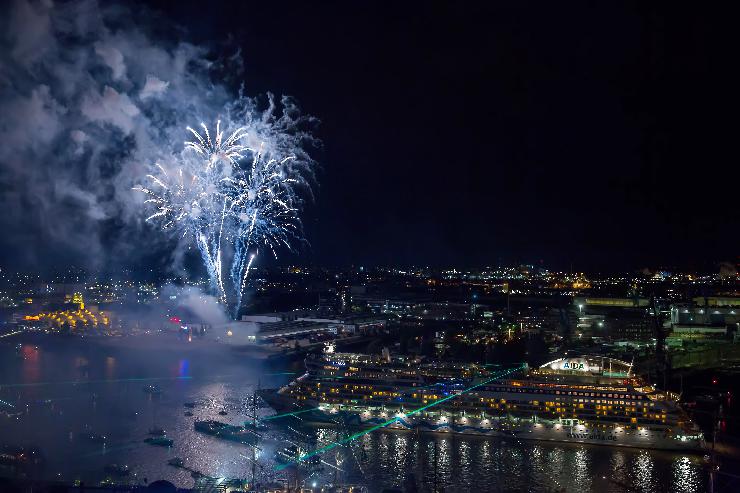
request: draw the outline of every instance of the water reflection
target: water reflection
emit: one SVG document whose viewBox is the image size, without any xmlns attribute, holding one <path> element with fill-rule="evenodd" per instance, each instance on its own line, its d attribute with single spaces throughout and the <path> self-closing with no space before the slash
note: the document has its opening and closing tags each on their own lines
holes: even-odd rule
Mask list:
<svg viewBox="0 0 740 493">
<path fill-rule="evenodd" d="M 671 491 L 682 492 L 691 492 L 700 491 L 704 482 L 699 472 L 700 471 L 693 462 L 691 457 L 687 456 L 674 458 L 672 470 L 672 476 L 673 482 L 671 486 Z"/>
<path fill-rule="evenodd" d="M 627 466 L 627 458 L 621 449 L 615 449 L 615 450 L 610 459 L 610 468 L 611 470 L 609 476 L 610 481 L 616 484 L 625 485 L 631 484 L 631 480 Z"/>
<path fill-rule="evenodd" d="M 41 446 L 49 460 L 43 476 L 94 483 L 103 479 L 105 464 L 124 463 L 132 467 L 132 482 L 164 478 L 186 488 L 194 483 L 188 472 L 168 466 L 167 459 L 180 456 L 194 469 L 210 475 L 251 478 L 251 449 L 245 445 L 223 441 L 193 431 L 193 420 L 214 419 L 240 425 L 252 415 L 252 395 L 262 368 L 245 366 L 242 361 L 170 352 L 146 352 L 137 354 L 84 351 L 22 350 L 20 358 L 0 345 L 0 373 L 33 386 L 0 387 L 0 399 L 29 407 L 29 414 L 16 421 L 0 419 L 0 434 L 5 442 Z M 373 492 L 414 483 L 420 492 L 443 486 L 449 491 L 635 491 L 702 491 L 707 477 L 698 458 L 662 452 L 507 439 L 378 431 L 332 448 L 322 455 L 322 470 L 310 479 L 322 483 L 336 480 L 368 484 Z M 268 433 L 259 453 L 261 479 L 288 477 L 305 481 L 298 470 L 274 471 L 274 452 L 293 441 L 311 451 L 341 441 L 354 431 L 335 428 L 323 429 L 303 427 L 300 417 L 274 421 L 277 427 Z M 153 425 L 162 427 L 175 442 L 172 450 L 143 443 Z M 85 428 L 110 437 L 105 446 L 80 437 Z M 276 386 L 288 380 L 291 375 L 269 378 L 262 374 L 262 386 Z M 144 392 L 142 387 L 152 381 L 164 390 L 158 398 Z M 52 404 L 41 406 L 33 405 L 41 399 L 50 399 Z M 44 385 L 54 381 L 73 383 L 65 385 Z M 192 409 L 182 407 L 185 402 L 196 403 Z"/>
<path fill-rule="evenodd" d="M 116 361 L 114 357 L 108 356 L 105 360 L 105 378 L 110 380 L 116 378 Z"/>
<path fill-rule="evenodd" d="M 641 491 L 655 491 L 657 485 L 654 483 L 653 468 L 654 467 L 652 458 L 649 452 L 643 450 L 639 452 L 638 456 L 636 458 L 633 468 L 636 479 L 636 484 Z"/>
<path fill-rule="evenodd" d="M 471 467 L 474 465 L 471 457 L 471 446 L 470 442 L 464 441 L 459 441 L 457 449 L 458 456 L 455 461 L 460 465 L 459 469 L 455 470 L 455 475 L 465 483 L 469 483 L 471 479 Z"/>
<path fill-rule="evenodd" d="M 182 378 L 182 377 L 186 377 L 190 376 L 189 373 L 189 362 L 187 359 L 183 359 L 179 362 L 177 375 Z"/>
<path fill-rule="evenodd" d="M 35 346 L 27 345 L 22 345 L 23 370 L 22 374 L 23 376 L 23 384 L 31 384 L 39 382 L 41 373 L 40 362 L 40 351 Z"/>
</svg>

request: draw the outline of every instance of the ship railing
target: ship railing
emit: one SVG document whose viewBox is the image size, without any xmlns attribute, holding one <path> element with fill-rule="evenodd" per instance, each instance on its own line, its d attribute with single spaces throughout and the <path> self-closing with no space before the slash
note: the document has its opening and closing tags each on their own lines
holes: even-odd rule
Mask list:
<svg viewBox="0 0 740 493">
<path fill-rule="evenodd" d="M 666 397 L 671 400 L 676 401 L 678 401 L 680 398 L 680 394 L 670 391 L 665 391 Z"/>
</svg>

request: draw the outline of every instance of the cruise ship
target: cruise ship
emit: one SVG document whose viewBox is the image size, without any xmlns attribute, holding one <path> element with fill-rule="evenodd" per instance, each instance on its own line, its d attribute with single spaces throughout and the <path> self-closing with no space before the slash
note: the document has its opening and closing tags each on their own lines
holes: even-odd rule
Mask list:
<svg viewBox="0 0 740 493">
<path fill-rule="evenodd" d="M 354 426 L 467 434 L 630 447 L 684 450 L 700 450 L 704 448 L 703 434 L 678 405 L 678 395 L 655 388 L 633 373 L 631 364 L 602 356 L 563 357 L 534 369 L 524 365 L 515 368 L 427 360 L 419 357 L 392 356 L 384 349 L 382 356 L 331 352 L 306 358 L 306 373 L 281 389 L 262 392 L 262 397 L 279 413 L 292 413 L 299 419 L 310 422 L 343 424 Z"/>
</svg>

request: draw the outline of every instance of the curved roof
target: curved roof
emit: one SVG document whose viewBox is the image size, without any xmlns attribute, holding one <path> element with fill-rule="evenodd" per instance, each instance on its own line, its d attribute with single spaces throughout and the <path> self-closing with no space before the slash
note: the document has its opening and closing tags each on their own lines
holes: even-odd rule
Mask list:
<svg viewBox="0 0 740 493">
<path fill-rule="evenodd" d="M 554 371 L 576 371 L 603 374 L 608 375 L 612 374 L 617 375 L 629 375 L 632 368 L 631 364 L 623 361 L 607 357 L 592 355 L 581 355 L 583 356 L 561 358 L 541 365 L 539 369 L 548 369 Z"/>
</svg>

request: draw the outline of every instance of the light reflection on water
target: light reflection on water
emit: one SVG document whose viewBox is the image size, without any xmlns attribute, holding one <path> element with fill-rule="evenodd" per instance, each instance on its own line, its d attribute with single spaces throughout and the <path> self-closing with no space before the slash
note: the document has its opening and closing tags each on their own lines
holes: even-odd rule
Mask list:
<svg viewBox="0 0 740 493">
<path fill-rule="evenodd" d="M 192 424 L 195 419 L 215 419 L 241 425 L 252 413 L 252 393 L 259 379 L 265 388 L 286 382 L 290 375 L 266 376 L 286 369 L 263 369 L 256 363 L 249 364 L 231 354 L 142 350 L 133 352 L 67 342 L 59 347 L 24 348 L 17 355 L 12 345 L 0 345 L 0 383 L 68 382 L 63 384 L 0 387 L 0 399 L 28 407 L 28 412 L 17 421 L 0 418 L 0 435 L 2 442 L 40 446 L 48 458 L 46 467 L 37 473 L 47 478 L 82 479 L 91 484 L 104 478 L 103 466 L 113 463 L 129 464 L 138 482 L 164 478 L 184 487 L 194 484 L 189 472 L 166 465 L 166 460 L 179 455 L 193 468 L 211 476 L 251 478 L 251 448 L 194 432 Z M 337 480 L 367 484 L 373 491 L 415 483 L 420 492 L 444 487 L 449 491 L 674 491 L 687 492 L 704 491 L 707 479 L 699 457 L 664 452 L 490 438 L 380 431 L 363 436 L 343 446 L 334 448 L 320 456 L 327 464 L 309 479 L 320 483 Z M 275 472 L 274 451 L 293 441 L 312 450 L 332 443 L 349 434 L 349 430 L 301 428 L 299 418 L 286 418 L 287 423 L 316 440 L 312 443 L 283 426 L 270 432 L 259 453 L 263 477 L 305 479 L 310 473 L 292 468 Z M 161 426 L 176 443 L 171 450 L 142 443 L 150 427 Z M 105 446 L 83 440 L 79 433 L 85 429 L 111 437 Z M 162 378 L 154 382 L 164 390 L 160 397 L 142 392 L 142 378 Z M 196 402 L 192 417 L 184 416 L 184 402 Z M 99 380 L 116 380 L 99 384 L 87 383 Z"/>
<path fill-rule="evenodd" d="M 634 462 L 633 470 L 635 471 L 636 483 L 642 491 L 655 491 L 657 486 L 654 481 L 653 474 L 653 461 L 651 455 L 646 451 L 640 451 Z"/>
<path fill-rule="evenodd" d="M 672 466 L 673 472 L 673 482 L 677 488 L 673 491 L 682 492 L 688 492 L 697 491 L 706 482 L 701 474 L 695 468 L 691 457 L 687 456 L 674 458 Z"/>
<path fill-rule="evenodd" d="M 593 468 L 589 467 L 590 465 L 591 455 L 586 448 L 579 448 L 574 455 L 574 459 L 571 466 L 576 490 L 581 491 L 592 491 L 592 486 L 591 481 L 593 473 Z"/>
</svg>

